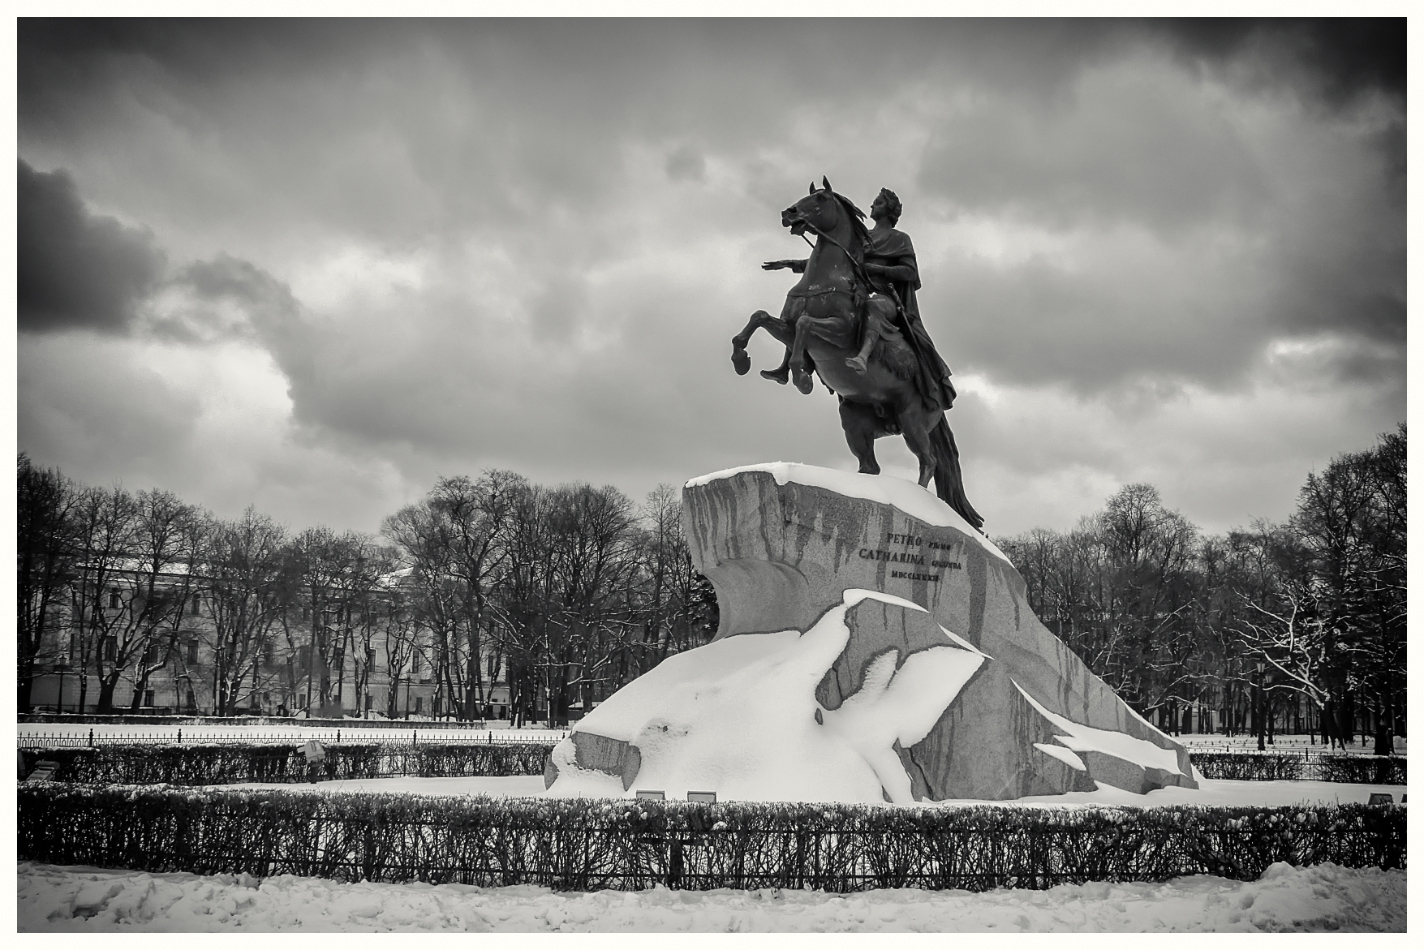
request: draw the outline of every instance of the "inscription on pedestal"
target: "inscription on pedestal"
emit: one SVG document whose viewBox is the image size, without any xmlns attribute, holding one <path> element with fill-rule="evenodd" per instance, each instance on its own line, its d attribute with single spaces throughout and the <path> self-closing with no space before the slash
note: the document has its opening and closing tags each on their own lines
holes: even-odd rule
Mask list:
<svg viewBox="0 0 1424 950">
<path fill-rule="evenodd" d="M 906 550 L 892 550 L 888 547 L 863 547 L 858 550 L 858 556 L 862 559 L 941 569 L 933 572 L 920 571 L 891 570 L 888 575 L 893 578 L 939 583 L 943 580 L 943 570 L 963 570 L 963 563 L 957 560 L 948 560 L 947 555 L 927 554 L 923 552 L 926 548 L 933 552 L 953 550 L 957 545 L 944 543 L 918 535 L 886 532 L 883 543 L 887 545 L 898 545 Z M 919 547 L 919 551 L 909 549 Z"/>
</svg>

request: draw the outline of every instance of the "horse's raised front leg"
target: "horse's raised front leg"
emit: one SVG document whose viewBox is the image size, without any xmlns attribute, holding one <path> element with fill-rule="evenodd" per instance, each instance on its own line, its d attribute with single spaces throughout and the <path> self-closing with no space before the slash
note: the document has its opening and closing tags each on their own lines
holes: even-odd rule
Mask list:
<svg viewBox="0 0 1424 950">
<path fill-rule="evenodd" d="M 797 389 L 804 394 L 811 394 L 814 384 L 809 372 L 805 369 L 805 342 L 812 317 L 802 314 L 795 322 L 795 334 L 790 346 L 789 355 L 789 366 Z"/>
<path fill-rule="evenodd" d="M 761 371 L 760 376 L 782 385 L 787 384 L 789 377 L 789 362 L 791 354 L 791 342 L 794 336 L 794 325 L 796 320 L 804 310 L 805 302 L 802 298 L 788 296 L 779 320 L 767 322 L 765 326 L 785 347 L 780 365 L 775 369 Z"/>
<path fill-rule="evenodd" d="M 745 349 L 751 337 L 757 329 L 762 328 L 766 330 L 783 343 L 787 343 L 791 338 L 789 328 L 783 327 L 781 322 L 763 310 L 758 310 L 752 314 L 747 324 L 742 331 L 732 338 L 733 350 L 731 358 L 737 375 L 745 375 L 750 368 L 751 360 Z"/>
</svg>

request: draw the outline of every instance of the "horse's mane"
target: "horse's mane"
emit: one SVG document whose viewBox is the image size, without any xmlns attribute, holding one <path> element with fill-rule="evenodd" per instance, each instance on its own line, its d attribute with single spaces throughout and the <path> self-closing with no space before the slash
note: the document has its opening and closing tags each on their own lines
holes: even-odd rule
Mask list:
<svg viewBox="0 0 1424 950">
<path fill-rule="evenodd" d="M 858 208 L 850 199 L 836 192 L 831 191 L 832 196 L 837 199 L 842 206 L 849 214 L 852 228 L 858 243 L 863 250 L 869 248 L 871 241 L 869 232 L 864 223 L 865 213 Z"/>
</svg>

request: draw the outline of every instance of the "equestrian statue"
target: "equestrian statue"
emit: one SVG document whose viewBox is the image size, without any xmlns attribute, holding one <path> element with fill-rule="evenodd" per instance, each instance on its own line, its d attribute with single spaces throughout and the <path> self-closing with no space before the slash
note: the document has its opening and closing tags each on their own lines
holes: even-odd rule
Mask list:
<svg viewBox="0 0 1424 950">
<path fill-rule="evenodd" d="M 920 318 L 914 293 L 920 286 L 914 251 L 907 235 L 895 229 L 902 208 L 894 193 L 883 189 L 870 209 L 875 230 L 866 229 L 863 212 L 824 180 L 821 189 L 812 184 L 806 197 L 782 212 L 782 225 L 799 237 L 811 232 L 817 237 L 808 259 L 766 262 L 764 269 L 788 269 L 803 276 L 788 294 L 780 318 L 758 309 L 733 341 L 732 361 L 737 374 L 746 374 L 752 364 L 745 347 L 756 329 L 764 329 L 787 347 L 781 366 L 760 374 L 781 384 L 792 380 L 801 393 L 811 393 L 813 371 L 838 398 L 843 431 L 863 473 L 880 474 L 874 451 L 875 438 L 901 434 L 919 463 L 918 485 L 926 488 L 933 476 L 937 495 L 977 530 L 984 522 L 965 496 L 957 447 L 945 414 L 956 398 L 949 371 L 932 344 Z"/>
</svg>

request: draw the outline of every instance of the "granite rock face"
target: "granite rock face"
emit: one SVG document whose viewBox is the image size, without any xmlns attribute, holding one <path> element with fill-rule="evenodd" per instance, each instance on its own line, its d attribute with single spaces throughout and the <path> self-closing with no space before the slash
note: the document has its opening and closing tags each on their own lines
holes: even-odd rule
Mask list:
<svg viewBox="0 0 1424 950">
<path fill-rule="evenodd" d="M 707 656 L 727 654 L 730 639 L 826 628 L 830 611 L 849 633 L 828 641 L 839 652 L 814 684 L 814 721 L 840 730 L 874 769 L 885 799 L 970 799 L 999 800 L 1095 789 L 1094 781 L 1140 793 L 1168 785 L 1197 787 L 1186 750 L 1137 715 L 1034 616 L 1026 603 L 1024 582 L 1002 553 L 933 495 L 903 480 L 776 463 L 696 478 L 683 490 L 684 524 L 695 565 L 716 587 L 721 622 Z M 620 693 L 606 700 L 604 722 L 623 722 L 622 735 L 601 736 L 597 709 L 552 756 L 545 783 L 553 785 L 564 771 L 591 770 L 632 789 L 650 758 L 639 747 Z M 889 701 L 896 683 L 915 684 L 921 698 L 935 695 L 929 719 L 915 712 L 915 727 L 893 721 L 905 698 Z M 898 759 L 903 779 L 871 745 L 882 740 Z M 871 707 L 880 708 L 880 732 L 860 724 Z M 932 671 L 965 670 L 947 690 L 935 687 L 946 677 Z M 646 710 L 649 719 L 676 717 L 676 710 Z M 693 650 L 677 669 L 694 669 Z M 675 784 L 666 768 L 658 775 Z M 661 678 L 680 675 L 670 667 Z"/>
</svg>

